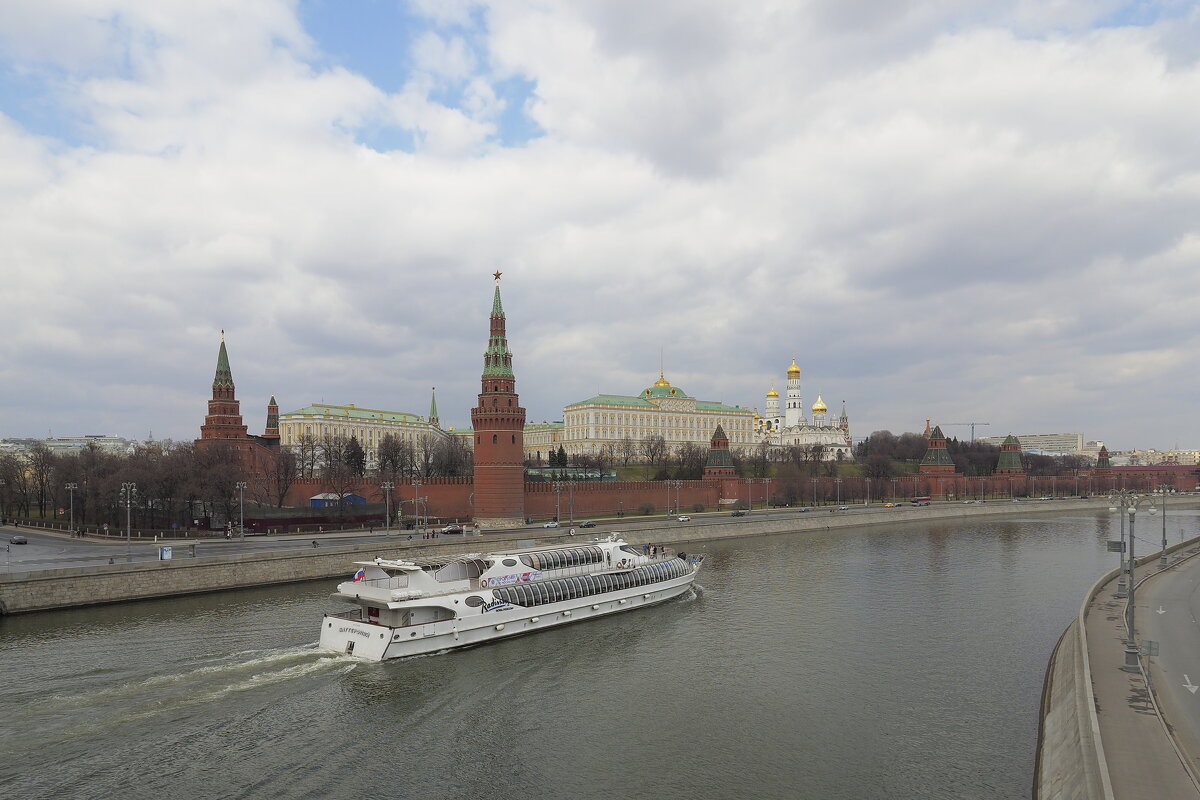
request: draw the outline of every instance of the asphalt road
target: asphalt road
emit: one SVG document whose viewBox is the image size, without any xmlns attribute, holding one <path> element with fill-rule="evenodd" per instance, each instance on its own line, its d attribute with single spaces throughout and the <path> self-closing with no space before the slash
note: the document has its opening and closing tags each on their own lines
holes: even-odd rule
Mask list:
<svg viewBox="0 0 1200 800">
<path fill-rule="evenodd" d="M 244 541 L 237 537 L 229 541 L 218 537 L 157 542 L 134 539 L 128 549 L 124 541 L 116 540 L 75 539 L 60 533 L 46 533 L 31 529 L 0 526 L 0 545 L 5 547 L 3 568 L 7 571 L 28 571 L 83 566 L 130 561 L 141 562 L 159 560 L 159 546 L 166 544 L 173 546 L 173 558 L 190 558 L 193 544 L 196 558 L 262 552 L 277 552 L 311 547 L 315 538 L 321 547 L 387 541 L 382 530 L 332 532 L 278 536 L 247 536 Z M 792 517 L 801 513 L 814 514 L 892 515 L 904 519 L 945 503 L 916 507 L 903 502 L 890 509 L 877 502 L 870 505 L 834 505 L 813 507 L 806 511 L 795 508 L 776 510 L 755 510 L 742 517 L 734 517 L 728 512 L 698 514 L 686 511 L 691 521 L 674 523 L 680 525 L 721 522 L 736 524 L 744 520 Z M 573 526 L 580 535 L 605 534 L 610 531 L 662 526 L 666 520 L 676 521 L 676 514 L 664 516 L 630 516 L 598 520 L 595 528 L 580 528 L 582 518 L 574 521 L 564 520 L 555 533 L 565 533 Z M 531 536 L 551 533 L 541 523 L 505 531 L 506 539 L 516 538 L 511 534 L 523 532 Z M 18 534 L 27 538 L 29 544 L 9 545 L 11 537 Z M 393 530 L 391 538 L 407 539 L 414 532 Z M 987 502 L 1004 503 L 1011 501 L 998 499 Z M 1033 505 L 1042 506 L 1038 501 L 1026 501 Z M 1060 498 L 1063 505 L 1072 498 Z"/>
<path fill-rule="evenodd" d="M 1140 642 L 1150 640 L 1159 643 L 1159 655 L 1149 658 L 1151 674 L 1163 714 L 1175 730 L 1178 741 L 1195 766 L 1200 752 L 1200 671 L 1200 558 L 1192 558 L 1141 586 L 1136 594 L 1136 621 Z"/>
</svg>

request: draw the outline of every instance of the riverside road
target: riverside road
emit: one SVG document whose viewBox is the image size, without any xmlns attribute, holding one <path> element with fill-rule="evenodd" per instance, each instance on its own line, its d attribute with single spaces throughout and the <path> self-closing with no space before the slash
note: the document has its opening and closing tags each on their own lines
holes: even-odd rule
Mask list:
<svg viewBox="0 0 1200 800">
<path fill-rule="evenodd" d="M 157 541 L 134 535 L 129 542 L 118 534 L 103 538 L 74 538 L 65 533 L 11 525 L 0 528 L 0 543 L 7 546 L 4 571 L 21 572 L 116 563 L 159 561 L 161 545 L 172 546 L 172 559 L 202 558 L 311 549 L 315 540 L 318 547 L 378 544 L 394 545 L 423 538 L 423 533 L 406 530 L 359 529 L 334 532 L 224 538 L 218 535 Z M 958 509 L 961 504 L 965 510 L 1005 512 L 1063 511 L 1075 509 L 1081 501 L 1064 497 L 1056 502 L 1038 501 L 1010 505 L 1005 501 L 958 503 L 938 503 L 928 506 L 915 506 L 905 503 L 886 508 L 883 504 L 813 507 L 803 512 L 797 509 L 756 510 L 737 518 L 727 513 L 689 514 L 690 519 L 681 523 L 676 515 L 598 519 L 594 528 L 581 528 L 582 520 L 564 520 L 558 529 L 547 529 L 541 524 L 501 531 L 487 531 L 482 540 L 475 537 L 470 529 L 464 534 L 437 534 L 441 540 L 497 541 L 504 548 L 514 540 L 575 532 L 580 536 L 606 535 L 617 530 L 623 534 L 660 529 L 665 525 L 682 532 L 693 526 L 736 525 L 749 521 L 797 519 L 805 522 L 834 515 L 840 517 L 839 528 L 849 519 L 872 525 L 883 521 L 910 522 L 936 510 Z M 27 545 L 7 545 L 13 534 L 28 538 Z M 728 528 L 730 537 L 737 535 L 737 528 Z M 1092 507 L 1097 501 L 1082 501 Z"/>
</svg>

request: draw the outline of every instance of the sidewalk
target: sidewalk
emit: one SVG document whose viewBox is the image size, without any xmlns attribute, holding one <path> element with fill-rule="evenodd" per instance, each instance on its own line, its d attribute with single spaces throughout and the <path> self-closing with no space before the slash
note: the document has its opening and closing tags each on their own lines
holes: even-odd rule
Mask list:
<svg viewBox="0 0 1200 800">
<path fill-rule="evenodd" d="M 1118 579 L 1114 578 L 1102 588 L 1089 605 L 1086 620 L 1087 647 L 1101 739 L 1115 800 L 1153 799 L 1158 800 L 1200 799 L 1200 791 L 1191 779 L 1155 709 L 1142 674 L 1121 670 L 1125 660 L 1124 598 L 1115 598 Z M 1159 560 L 1155 558 L 1144 565 L 1139 565 L 1135 574 L 1139 581 L 1159 572 Z"/>
</svg>

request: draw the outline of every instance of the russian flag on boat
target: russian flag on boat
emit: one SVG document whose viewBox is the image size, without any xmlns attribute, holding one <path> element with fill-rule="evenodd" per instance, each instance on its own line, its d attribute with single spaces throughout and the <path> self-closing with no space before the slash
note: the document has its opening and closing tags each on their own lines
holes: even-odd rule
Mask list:
<svg viewBox="0 0 1200 800">
<path fill-rule="evenodd" d="M 357 582 L 363 580 L 365 576 L 365 568 L 360 568 L 354 575 L 351 582 Z"/>
</svg>

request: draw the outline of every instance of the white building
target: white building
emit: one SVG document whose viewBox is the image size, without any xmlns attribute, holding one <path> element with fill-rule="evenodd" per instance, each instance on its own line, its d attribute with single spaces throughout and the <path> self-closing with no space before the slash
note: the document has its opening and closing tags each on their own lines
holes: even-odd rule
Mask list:
<svg viewBox="0 0 1200 800">
<path fill-rule="evenodd" d="M 821 446 L 824 460 L 852 460 L 852 444 L 848 418 L 844 403 L 840 417 L 835 421 L 829 416 L 827 407 L 819 394 L 811 407 L 812 419 L 806 418 L 801 389 L 801 370 L 794 358 L 787 370 L 786 396 L 781 414 L 779 393 L 772 387 L 767 393 L 764 415 L 755 420 L 755 431 L 759 440 L 781 448 Z"/>
<path fill-rule="evenodd" d="M 723 426 L 732 447 L 748 448 L 754 446 L 754 411 L 716 401 L 702 401 L 688 395 L 681 388 L 672 386 L 660 372 L 660 379 L 637 396 L 603 394 L 565 406 L 561 444 L 568 455 L 609 455 L 620 457 L 625 447 L 636 448 L 636 460 L 642 459 L 641 443 L 650 437 L 661 436 L 669 450 L 675 451 L 687 442 L 707 449 L 717 425 Z"/>
</svg>

